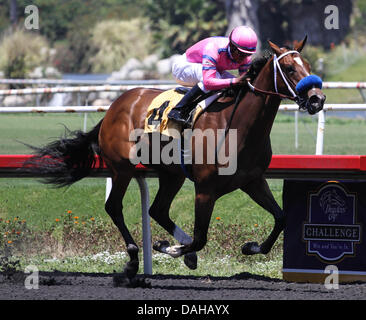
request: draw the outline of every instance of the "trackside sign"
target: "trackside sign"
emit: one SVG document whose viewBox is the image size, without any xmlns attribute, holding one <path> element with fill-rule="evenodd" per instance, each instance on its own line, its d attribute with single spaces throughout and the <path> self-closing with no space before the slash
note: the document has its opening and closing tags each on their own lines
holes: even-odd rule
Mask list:
<svg viewBox="0 0 366 320">
<path fill-rule="evenodd" d="M 325 268 L 329 265 L 336 265 L 339 271 L 341 281 L 366 280 L 366 259 L 365 255 L 366 249 L 363 239 L 363 228 L 366 218 L 366 182 L 308 181 L 292 181 L 284 181 L 283 202 L 284 210 L 288 217 L 284 235 L 283 275 L 286 280 L 299 281 L 322 282 Z"/>
</svg>

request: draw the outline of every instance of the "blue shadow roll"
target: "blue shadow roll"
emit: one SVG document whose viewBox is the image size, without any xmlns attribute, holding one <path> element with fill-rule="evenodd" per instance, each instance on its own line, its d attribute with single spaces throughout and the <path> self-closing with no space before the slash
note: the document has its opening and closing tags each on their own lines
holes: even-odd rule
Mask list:
<svg viewBox="0 0 366 320">
<path fill-rule="evenodd" d="M 310 75 L 300 80 L 296 87 L 296 91 L 300 94 L 301 94 L 305 92 L 314 87 L 317 88 L 322 89 L 322 81 L 320 77 L 315 75 Z"/>
</svg>

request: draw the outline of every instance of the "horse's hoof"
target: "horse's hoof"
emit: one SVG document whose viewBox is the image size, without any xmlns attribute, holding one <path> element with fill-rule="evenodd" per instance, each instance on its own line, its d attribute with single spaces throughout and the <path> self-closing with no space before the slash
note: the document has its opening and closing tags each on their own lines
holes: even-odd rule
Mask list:
<svg viewBox="0 0 366 320">
<path fill-rule="evenodd" d="M 242 248 L 242 253 L 245 255 L 251 255 L 261 253 L 260 247 L 257 242 L 249 242 L 245 244 L 244 244 Z"/>
<path fill-rule="evenodd" d="M 113 286 L 116 287 L 128 287 L 130 282 L 130 278 L 129 280 L 125 273 L 121 273 L 123 274 L 117 274 L 113 275 Z"/>
<path fill-rule="evenodd" d="M 129 244 L 127 247 L 127 252 L 130 257 L 131 261 L 138 260 L 138 255 L 139 249 L 136 245 L 132 244 Z"/>
<path fill-rule="evenodd" d="M 156 241 L 153 245 L 153 249 L 159 252 L 166 253 L 167 253 L 166 250 L 167 247 L 170 247 L 170 243 L 168 241 L 164 240 L 162 241 Z"/>
<path fill-rule="evenodd" d="M 180 257 L 182 254 L 182 247 L 183 249 L 184 245 L 174 245 L 176 246 L 171 246 L 166 248 L 166 253 L 173 257 L 174 258 Z"/>
<path fill-rule="evenodd" d="M 124 274 L 126 275 L 128 279 L 133 279 L 136 275 L 138 271 L 139 263 L 138 261 L 129 261 L 126 265 L 124 270 Z"/>
<path fill-rule="evenodd" d="M 184 255 L 184 262 L 187 267 L 192 270 L 195 270 L 197 267 L 197 256 L 196 252 L 192 252 Z"/>
</svg>

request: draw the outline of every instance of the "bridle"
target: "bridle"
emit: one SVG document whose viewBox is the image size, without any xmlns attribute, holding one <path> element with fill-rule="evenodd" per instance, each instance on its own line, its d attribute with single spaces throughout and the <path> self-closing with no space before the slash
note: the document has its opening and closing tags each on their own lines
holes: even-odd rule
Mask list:
<svg viewBox="0 0 366 320">
<path fill-rule="evenodd" d="M 274 75 L 275 92 L 267 91 L 257 88 L 252 85 L 248 79 L 247 83 L 252 92 L 259 94 L 276 96 L 282 99 L 289 99 L 295 101 L 299 103 L 301 99 L 306 102 L 305 99 L 300 98 L 299 96 L 295 94 L 283 72 L 279 63 L 279 60 L 285 56 L 292 53 L 299 53 L 298 51 L 292 50 L 293 51 L 288 51 L 282 54 L 277 58 L 275 53 L 273 57 Z M 238 107 L 243 94 L 245 94 L 245 90 L 241 88 L 236 98 L 233 110 L 225 130 L 225 138 L 231 125 L 235 112 Z M 284 82 L 287 86 L 292 96 L 286 95 L 278 92 L 277 85 L 277 71 L 278 69 Z M 305 109 L 304 103 L 302 104 Z M 303 107 L 299 104 L 300 108 Z"/>
<path fill-rule="evenodd" d="M 284 57 L 289 54 L 301 54 L 295 50 L 291 50 L 281 54 L 278 58 L 275 53 L 273 57 L 274 83 L 275 92 L 259 89 L 255 87 L 247 79 L 247 83 L 251 91 L 255 94 L 262 94 L 266 96 L 270 95 L 278 97 L 281 99 L 289 99 L 295 101 L 299 106 L 299 108 L 304 110 L 308 109 L 308 101 L 306 97 L 300 96 L 305 92 L 311 88 L 322 88 L 322 80 L 318 76 L 314 75 L 309 75 L 300 80 L 297 84 L 295 89 L 292 88 L 290 84 L 288 79 L 282 70 L 279 61 Z M 231 125 L 233 118 L 235 112 L 239 105 L 239 103 L 245 93 L 245 89 L 241 88 L 236 98 L 233 110 L 225 130 L 225 137 Z M 277 76 L 278 72 L 280 74 L 282 79 L 291 95 L 282 94 L 278 92 L 277 80 Z"/>
<path fill-rule="evenodd" d="M 297 96 L 291 87 L 286 76 L 284 74 L 279 63 L 280 60 L 285 56 L 289 54 L 296 54 L 294 53 L 301 54 L 297 51 L 293 50 L 292 51 L 288 51 L 282 54 L 277 58 L 276 54 L 275 53 L 273 58 L 274 74 L 274 84 L 276 93 L 278 93 L 277 84 L 277 68 L 281 75 L 282 79 L 286 85 L 288 89 L 288 91 L 293 95 L 291 96 L 295 99 Z"/>
<path fill-rule="evenodd" d="M 300 108 L 305 108 L 303 104 L 307 101 L 298 95 L 291 86 L 289 82 L 280 65 L 279 61 L 287 55 L 290 54 L 301 54 L 295 50 L 285 52 L 278 57 L 275 53 L 273 57 L 274 80 L 274 84 L 275 92 L 263 90 L 257 88 L 248 81 L 247 82 L 249 87 L 252 92 L 267 95 L 276 96 L 282 99 L 287 99 L 292 100 L 299 104 Z M 278 92 L 277 79 L 277 74 L 279 73 L 282 79 L 291 95 L 283 94 Z"/>
</svg>

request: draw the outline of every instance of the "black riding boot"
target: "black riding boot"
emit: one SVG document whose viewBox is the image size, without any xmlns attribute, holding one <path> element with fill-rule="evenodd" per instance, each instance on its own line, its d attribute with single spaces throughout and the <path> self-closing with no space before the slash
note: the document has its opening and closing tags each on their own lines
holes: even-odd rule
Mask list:
<svg viewBox="0 0 366 320">
<path fill-rule="evenodd" d="M 173 120 L 183 125 L 187 125 L 189 113 L 192 111 L 195 106 L 194 101 L 196 99 L 204 93 L 200 88 L 198 85 L 196 85 L 189 91 L 188 91 L 175 107 L 169 112 L 168 117 L 168 118 Z"/>
</svg>

